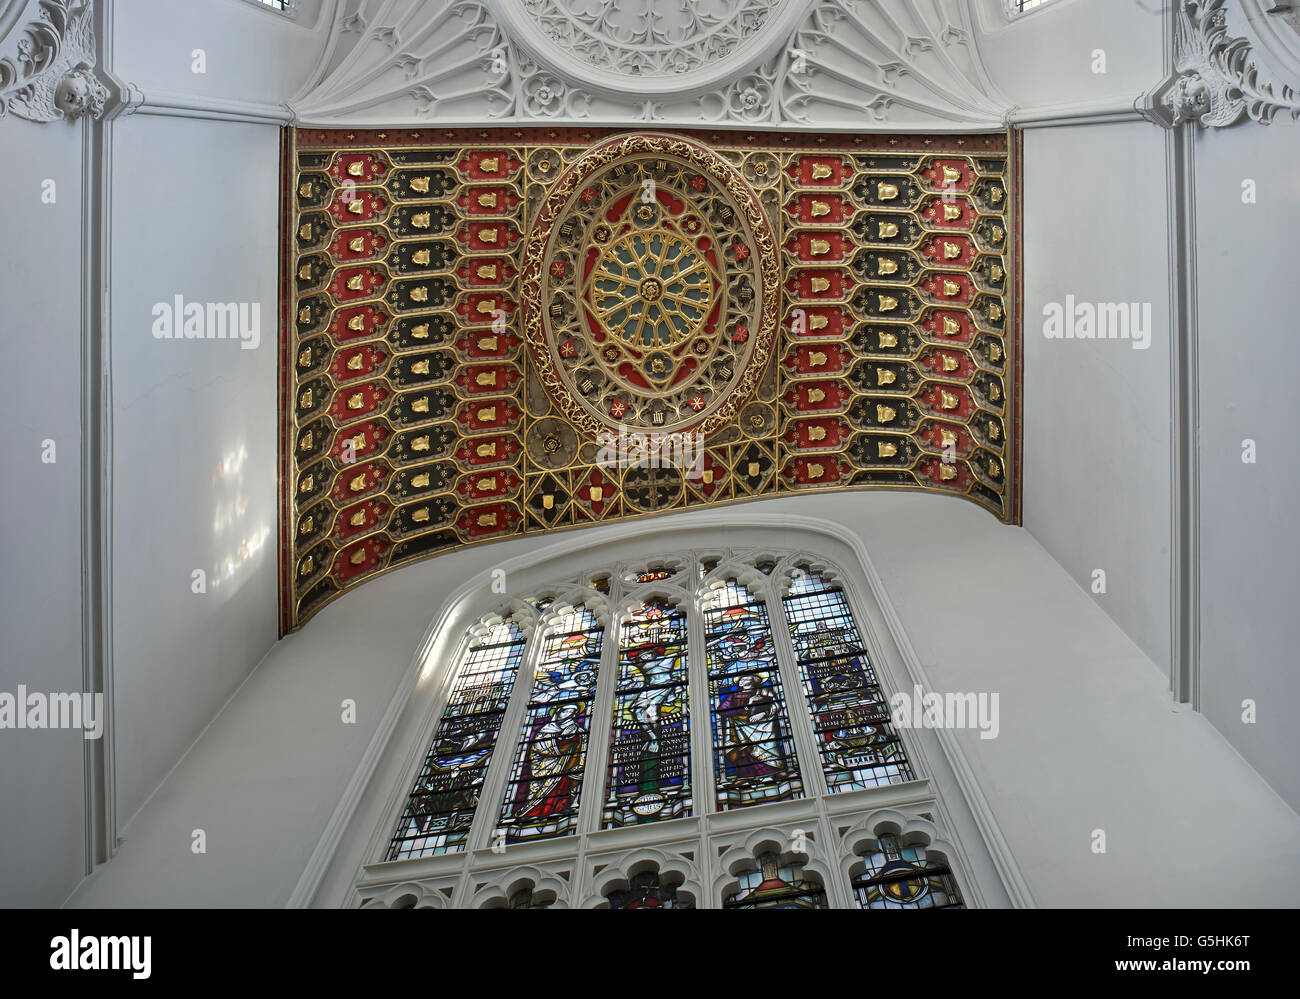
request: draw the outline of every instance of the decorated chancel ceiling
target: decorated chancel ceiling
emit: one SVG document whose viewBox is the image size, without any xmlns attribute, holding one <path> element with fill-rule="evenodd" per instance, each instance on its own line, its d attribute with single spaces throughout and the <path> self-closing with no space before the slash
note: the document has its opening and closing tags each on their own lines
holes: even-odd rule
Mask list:
<svg viewBox="0 0 1300 999">
<path fill-rule="evenodd" d="M 1018 520 L 1015 162 L 1004 135 L 854 136 L 503 128 L 468 130 L 296 130 L 286 155 L 286 275 L 282 378 L 282 627 L 294 629 L 337 594 L 390 568 L 470 544 L 767 496 L 865 487 L 933 490 L 969 498 L 1006 522 Z"/>
</svg>

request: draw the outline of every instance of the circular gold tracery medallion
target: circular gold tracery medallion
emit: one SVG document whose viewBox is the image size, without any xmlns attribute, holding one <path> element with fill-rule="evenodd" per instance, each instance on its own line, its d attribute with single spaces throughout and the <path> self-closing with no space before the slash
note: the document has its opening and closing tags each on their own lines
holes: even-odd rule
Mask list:
<svg viewBox="0 0 1300 999">
<path fill-rule="evenodd" d="M 731 420 L 757 387 L 775 335 L 779 296 L 779 261 L 771 228 L 757 198 L 731 163 L 706 148 L 672 135 L 640 134 L 613 138 L 589 150 L 550 189 L 529 235 L 524 267 L 525 333 L 543 385 L 563 414 L 587 434 L 624 427 L 665 432 L 711 432 Z"/>
</svg>

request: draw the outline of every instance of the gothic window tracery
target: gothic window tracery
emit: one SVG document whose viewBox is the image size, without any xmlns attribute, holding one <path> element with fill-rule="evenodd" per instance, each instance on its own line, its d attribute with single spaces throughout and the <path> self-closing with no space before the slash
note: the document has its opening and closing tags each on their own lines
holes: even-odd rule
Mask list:
<svg viewBox="0 0 1300 999">
<path fill-rule="evenodd" d="M 651 561 L 598 567 L 517 596 L 474 626 L 449 666 L 444 706 L 383 858 L 390 863 L 422 859 L 420 871 L 399 868 L 400 885 L 428 879 L 454 907 L 465 890 L 474 907 L 745 908 L 911 908 L 963 906 L 946 845 L 929 854 L 922 848 L 934 837 L 928 784 L 916 783 L 910 812 L 887 811 L 879 836 L 851 824 L 863 814 L 909 797 L 879 797 L 893 786 L 918 781 L 901 738 L 889 719 L 887 695 L 869 653 L 840 573 L 794 552 L 687 552 Z M 821 843 L 844 852 L 828 864 Z M 723 867 L 712 883 L 701 873 Z M 514 742 L 496 750 L 503 735 Z"/>
</svg>

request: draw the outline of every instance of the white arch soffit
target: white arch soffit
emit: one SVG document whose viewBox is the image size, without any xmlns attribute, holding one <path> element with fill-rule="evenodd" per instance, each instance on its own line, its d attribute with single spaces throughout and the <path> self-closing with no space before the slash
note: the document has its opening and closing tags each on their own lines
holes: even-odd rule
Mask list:
<svg viewBox="0 0 1300 999">
<path fill-rule="evenodd" d="M 486 609 L 482 598 L 490 593 L 494 570 L 504 570 L 507 575 L 535 568 L 559 557 L 579 555 L 615 543 L 625 543 L 660 534 L 667 545 L 672 535 L 717 529 L 716 545 L 764 547 L 744 540 L 743 534 L 755 530 L 778 530 L 792 537 L 783 547 L 798 547 L 797 534 L 825 537 L 848 547 L 854 555 L 900 655 L 908 682 L 927 690 L 934 689 L 860 536 L 831 520 L 803 515 L 771 515 L 755 511 L 738 527 L 727 509 L 682 511 L 669 523 L 657 519 L 592 527 L 580 549 L 567 539 L 507 560 L 470 578 L 448 599 L 426 629 L 413 654 L 408 668 L 325 828 L 286 906 L 291 908 L 334 903 L 316 898 L 357 815 L 359 805 L 390 747 L 400 755 L 423 754 L 428 746 L 391 746 L 393 735 L 421 680 L 427 676 L 431 662 L 448 661 L 465 640 L 464 631 L 452 625 L 480 618 Z M 933 730 L 975 820 L 994 866 L 1014 907 L 1036 908 L 1034 897 L 961 746 L 950 729 Z M 876 660 L 880 660 L 881 642 L 872 621 L 855 608 L 855 617 Z M 435 724 L 432 698 L 421 731 L 431 732 Z M 521 598 L 502 597 L 498 604 L 509 601 L 531 611 Z M 419 571 L 420 562 L 396 571 Z M 733 540 L 725 533 L 728 528 L 738 534 Z M 679 547 L 709 548 L 680 542 Z M 334 605 L 345 606 L 346 593 Z M 817 552 L 809 552 L 808 559 L 819 560 Z M 356 869 L 346 873 L 350 884 Z M 362 838 L 369 840 L 369 826 Z"/>
<path fill-rule="evenodd" d="M 978 50 L 972 0 L 700 0 L 687 5 L 674 0 L 335 0 L 322 62 L 290 105 L 302 127 L 481 127 L 525 124 L 769 128 L 809 130 L 1000 130 L 1012 105 L 994 84 Z M 742 37 L 713 28 L 734 26 L 748 16 L 759 24 Z M 698 25 L 701 9 L 716 13 L 706 27 Z M 680 56 L 680 72 L 661 65 Z"/>
</svg>

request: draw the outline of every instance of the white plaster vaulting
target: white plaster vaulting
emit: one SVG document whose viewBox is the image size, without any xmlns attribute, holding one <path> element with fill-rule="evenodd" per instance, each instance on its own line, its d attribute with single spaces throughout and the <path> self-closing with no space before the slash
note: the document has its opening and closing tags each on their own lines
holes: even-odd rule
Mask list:
<svg viewBox="0 0 1300 999">
<path fill-rule="evenodd" d="M 557 123 L 707 125 L 860 129 L 865 122 L 894 129 L 1000 128 L 1008 105 L 991 81 L 974 44 L 968 0 L 712 0 L 684 5 L 673 0 L 525 0 L 344 0 L 334 21 L 322 71 L 292 104 L 301 125 L 475 124 L 546 120 Z"/>
</svg>

